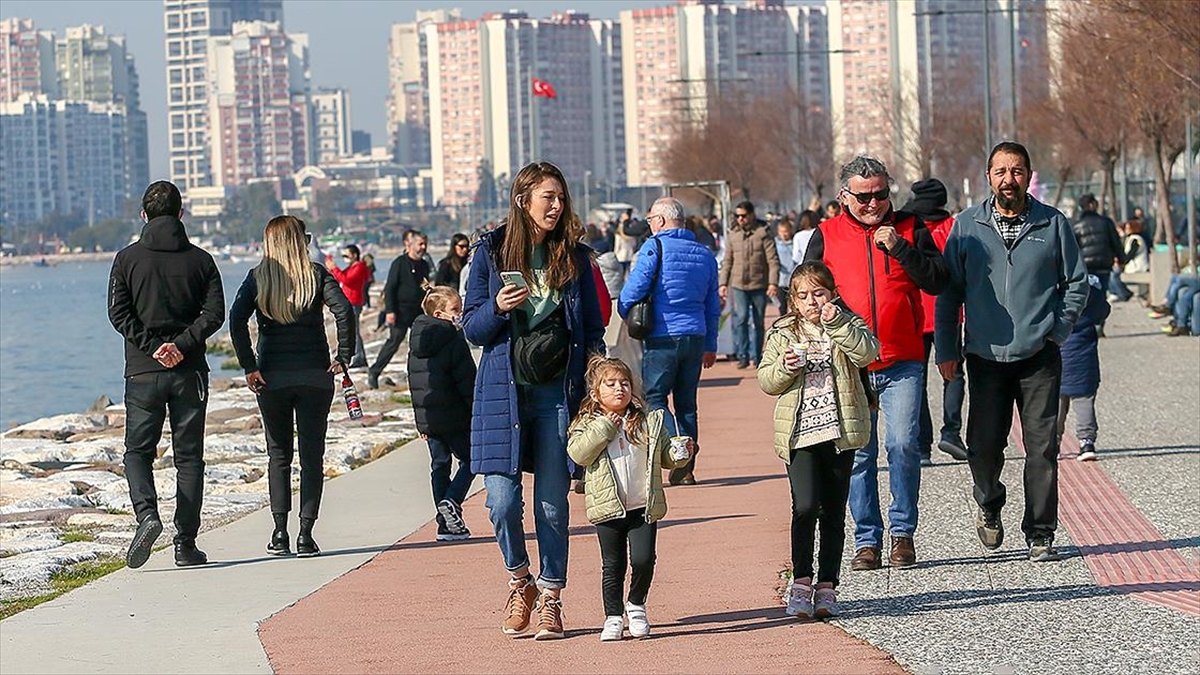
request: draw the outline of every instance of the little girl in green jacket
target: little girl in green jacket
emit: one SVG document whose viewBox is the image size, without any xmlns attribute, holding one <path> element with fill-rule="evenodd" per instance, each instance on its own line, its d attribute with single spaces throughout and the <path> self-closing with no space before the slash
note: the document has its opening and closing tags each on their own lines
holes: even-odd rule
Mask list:
<svg viewBox="0 0 1200 675">
<path fill-rule="evenodd" d="M 855 449 L 865 446 L 872 431 L 867 393 L 859 371 L 877 358 L 880 343 L 862 319 L 837 304 L 836 286 L 831 272 L 821 261 L 808 261 L 794 269 L 789 286 L 789 313 L 778 320 L 766 334 L 763 357 L 756 372 L 763 392 L 778 397 L 774 413 L 775 451 L 786 462 L 792 500 L 791 540 L 793 580 L 788 593 L 786 614 L 800 618 L 836 616 L 836 591 L 845 536 L 844 521 Z M 820 556 L 817 583 L 813 584 L 814 529 L 820 521 Z"/>
</svg>

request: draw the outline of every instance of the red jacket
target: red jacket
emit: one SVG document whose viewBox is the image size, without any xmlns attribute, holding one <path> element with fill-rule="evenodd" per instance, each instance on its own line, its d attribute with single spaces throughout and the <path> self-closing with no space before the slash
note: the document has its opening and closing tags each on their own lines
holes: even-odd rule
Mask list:
<svg viewBox="0 0 1200 675">
<path fill-rule="evenodd" d="M 926 221 L 926 225 L 939 251 L 943 251 L 954 223 L 954 217 L 950 216 L 936 221 Z M 922 301 L 924 313 L 923 333 L 928 334 L 934 333 L 934 315 L 936 300 L 936 296 L 922 292 Z"/>
<path fill-rule="evenodd" d="M 832 271 L 840 297 L 849 309 L 863 318 L 881 342 L 879 357 L 868 369 L 881 370 L 903 360 L 923 361 L 924 357 L 923 325 L 924 321 L 920 292 L 924 290 L 935 294 L 940 292 L 946 281 L 946 269 L 935 243 L 921 220 L 912 214 L 904 212 L 890 212 L 883 223 L 894 226 L 900 239 L 892 251 L 886 253 L 874 245 L 873 238 L 876 227 L 867 227 L 855 220 L 846 210 L 838 216 L 822 222 L 814 233 L 806 251 L 805 260 L 822 260 Z"/>
<path fill-rule="evenodd" d="M 352 306 L 359 307 L 365 304 L 364 288 L 371 275 L 370 271 L 366 264 L 360 260 L 352 263 L 344 270 L 338 268 L 335 264 L 326 266 L 340 284 L 343 292 Z"/>
</svg>

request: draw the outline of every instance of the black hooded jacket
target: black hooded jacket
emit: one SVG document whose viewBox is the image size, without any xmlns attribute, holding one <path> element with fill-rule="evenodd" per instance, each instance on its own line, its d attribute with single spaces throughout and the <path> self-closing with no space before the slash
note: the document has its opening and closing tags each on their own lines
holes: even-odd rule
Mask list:
<svg viewBox="0 0 1200 675">
<path fill-rule="evenodd" d="M 220 273 L 211 255 L 190 243 L 182 222 L 175 216 L 160 216 L 149 221 L 144 227 L 139 241 L 124 248 L 115 257 L 110 275 L 108 298 L 109 321 L 125 339 L 125 376 L 129 377 L 144 373 L 188 370 L 207 372 L 208 366 L 205 358 L 206 340 L 220 328 L 225 319 L 225 306 Z M 183 361 L 171 370 L 153 359 L 153 354 L 165 343 L 173 342 L 183 354 Z"/>
<path fill-rule="evenodd" d="M 437 436 L 470 430 L 476 366 L 465 337 L 452 323 L 423 314 L 414 319 L 409 338 L 408 376 L 417 429 L 420 433 Z"/>
<path fill-rule="evenodd" d="M 1110 273 L 1115 260 L 1121 264 L 1125 262 L 1123 244 L 1112 220 L 1094 211 L 1085 211 L 1073 227 L 1086 267 L 1090 273 Z"/>
</svg>

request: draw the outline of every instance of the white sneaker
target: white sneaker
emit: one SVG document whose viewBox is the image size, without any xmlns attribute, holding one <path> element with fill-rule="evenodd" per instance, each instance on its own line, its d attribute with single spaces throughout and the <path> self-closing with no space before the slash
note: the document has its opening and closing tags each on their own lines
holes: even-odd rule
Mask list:
<svg viewBox="0 0 1200 675">
<path fill-rule="evenodd" d="M 600 641 L 619 641 L 623 639 L 624 624 L 624 620 L 622 616 L 608 616 L 605 620 L 600 636 Z"/>
<path fill-rule="evenodd" d="M 807 585 L 793 583 L 789 591 L 787 606 L 785 612 L 788 616 L 792 616 L 800 618 L 808 618 L 812 617 L 814 612 L 813 597 L 813 588 Z"/>
<path fill-rule="evenodd" d="M 836 598 L 836 590 L 833 588 L 817 588 L 814 594 L 815 604 L 815 616 L 819 618 L 828 618 L 836 616 L 840 613 Z"/>
<path fill-rule="evenodd" d="M 625 610 L 626 615 L 629 621 L 629 631 L 632 637 L 637 638 L 644 638 L 650 634 L 650 626 L 647 619 L 646 609 L 644 605 L 635 605 L 631 603 L 626 603 Z"/>
</svg>

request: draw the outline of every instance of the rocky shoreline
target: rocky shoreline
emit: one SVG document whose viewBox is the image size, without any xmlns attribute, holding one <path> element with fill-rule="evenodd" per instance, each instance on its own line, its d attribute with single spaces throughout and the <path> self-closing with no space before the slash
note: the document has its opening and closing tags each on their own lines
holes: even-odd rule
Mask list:
<svg viewBox="0 0 1200 675">
<path fill-rule="evenodd" d="M 9 601 L 50 593 L 52 577 L 82 562 L 122 560 L 136 526 L 123 470 L 125 406 L 100 400 L 87 413 L 59 415 L 30 422 L 0 435 L 0 600 Z M 241 378 L 212 378 L 207 412 L 205 450 L 206 481 L 202 515 L 202 531 L 218 527 L 268 504 L 266 445 L 256 400 Z M 339 390 L 331 406 L 324 469 L 326 478 L 339 476 L 377 458 L 417 436 L 407 387 L 406 348 L 401 349 L 384 375 L 398 384 L 365 391 L 365 373 L 356 377 L 365 417 L 351 422 Z M 159 445 L 154 474 L 165 530 L 158 544 L 170 543 L 174 530 L 170 520 L 174 511 L 175 483 L 169 427 Z M 364 321 L 368 349 L 372 347 L 369 324 Z M 298 487 L 299 467 L 293 469 L 293 489 Z"/>
</svg>

